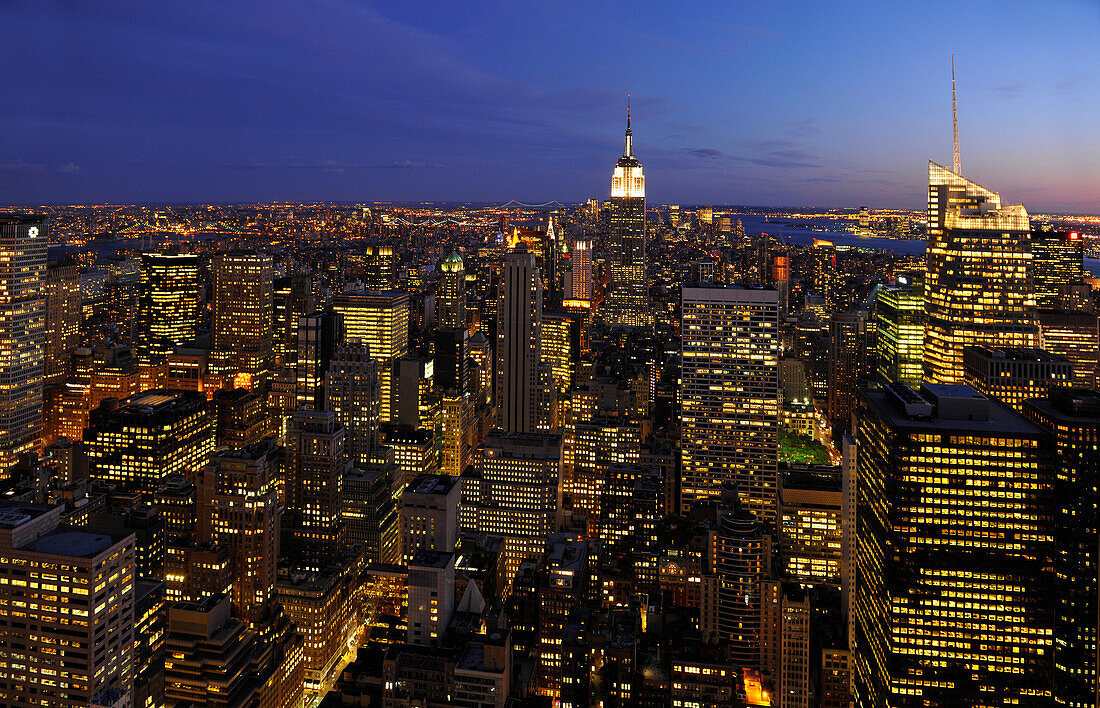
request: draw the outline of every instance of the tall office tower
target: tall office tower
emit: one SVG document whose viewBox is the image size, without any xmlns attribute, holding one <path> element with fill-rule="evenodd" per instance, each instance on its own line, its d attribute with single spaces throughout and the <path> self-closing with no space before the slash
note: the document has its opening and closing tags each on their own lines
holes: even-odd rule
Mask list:
<svg viewBox="0 0 1100 708">
<path fill-rule="evenodd" d="M 573 249 L 571 253 L 571 270 L 567 295 L 567 300 L 575 300 L 589 303 L 592 298 L 592 255 L 593 243 L 585 238 L 574 241 Z"/>
<path fill-rule="evenodd" d="M 548 312 L 543 315 L 541 356 L 544 362 L 550 365 L 554 384 L 559 394 L 564 394 L 572 389 L 576 381 L 576 368 L 580 353 L 580 336 L 578 319 L 573 314 L 554 312 Z"/>
<path fill-rule="evenodd" d="M 217 372 L 235 377 L 239 387 L 252 388 L 254 378 L 257 386 L 272 365 L 273 345 L 273 297 L 274 263 L 271 255 L 245 252 L 236 252 L 219 255 L 213 263 L 212 337 L 212 355 Z"/>
<path fill-rule="evenodd" d="M 456 252 L 452 252 L 440 265 L 440 282 L 436 308 L 438 327 L 445 329 L 466 329 L 468 325 L 466 313 L 466 276 L 462 257 Z"/>
<path fill-rule="evenodd" d="M 834 284 L 836 279 L 836 249 L 833 242 L 815 238 L 810 250 L 812 283 L 813 292 L 823 299 L 824 305 L 827 310 L 831 310 L 835 302 Z"/>
<path fill-rule="evenodd" d="M 202 543 L 213 542 L 229 551 L 234 579 L 230 598 L 237 616 L 256 629 L 264 614 L 269 611 L 274 592 L 278 557 L 281 509 L 277 497 L 276 482 L 280 461 L 275 458 L 279 450 L 272 437 L 238 450 L 220 452 L 198 475 L 197 542 Z"/>
<path fill-rule="evenodd" d="M 1084 245 L 1078 233 L 1058 231 L 1047 224 L 1033 226 L 1030 238 L 1032 256 L 1032 269 L 1036 303 L 1039 308 L 1053 309 L 1058 307 L 1058 302 L 1062 289 L 1081 284 L 1085 276 L 1083 264 Z"/>
<path fill-rule="evenodd" d="M 780 569 L 784 578 L 801 584 L 839 586 L 842 578 L 843 504 L 842 500 L 843 488 L 842 477 L 839 468 L 823 467 L 819 469 L 811 468 L 788 468 L 779 470 L 779 515 L 778 532 Z"/>
<path fill-rule="evenodd" d="M 857 581 L 855 592 L 855 644 L 857 704 L 863 706 L 988 705 L 993 696 L 999 705 L 1046 706 L 1050 699 L 1054 621 L 1052 609 L 1053 505 L 1052 437 L 1010 409 L 962 385 L 924 384 L 920 393 L 895 383 L 883 390 L 863 392 L 858 413 Z"/>
<path fill-rule="evenodd" d="M 84 433 L 84 445 L 89 464 L 90 479 L 117 484 L 119 491 L 138 493 L 150 500 L 168 476 L 179 474 L 192 481 L 200 469 L 207 464 L 214 452 L 215 436 L 214 423 L 208 411 L 206 398 L 202 393 L 153 389 L 131 397 L 114 409 L 105 403 L 91 413 L 88 427 Z"/>
<path fill-rule="evenodd" d="M 713 632 L 729 642 L 732 661 L 741 665 L 755 666 L 759 660 L 760 642 L 760 584 L 765 566 L 765 530 L 757 516 L 742 507 L 736 485 L 728 481 L 722 485 L 720 498 L 710 502 L 714 507 L 713 525 L 708 529 L 700 601 L 700 629 L 704 632 Z"/>
<path fill-rule="evenodd" d="M 647 284 L 645 241 L 645 180 L 642 167 L 633 154 L 632 135 L 628 110 L 624 153 L 617 163 L 613 173 L 611 190 L 608 247 L 609 282 L 607 298 L 603 305 L 606 313 L 604 318 L 608 323 L 631 326 L 645 326 L 653 322 Z"/>
<path fill-rule="evenodd" d="M 923 379 L 925 321 L 923 280 L 906 278 L 904 284 L 900 279 L 897 287 L 886 286 L 879 289 L 876 298 L 876 356 L 877 376 L 880 384 L 897 383 L 917 387 Z"/>
<path fill-rule="evenodd" d="M 455 550 L 458 528 L 458 510 L 462 486 L 460 479 L 449 475 L 426 475 L 419 476 L 407 485 L 401 497 L 400 525 L 401 533 L 401 551 L 405 564 L 409 563 L 419 550 L 446 552 Z"/>
<path fill-rule="evenodd" d="M 1056 501 L 1054 531 L 1055 590 L 1050 599 L 1056 602 L 1054 637 L 1054 697 L 1056 705 L 1096 707 L 1097 703 L 1098 584 L 1100 527 L 1096 489 L 1100 481 L 1100 456 L 1096 452 L 1100 434 L 1100 390 L 1063 388 L 1052 390 L 1049 397 L 1027 401 L 1024 405 L 1024 415 L 1054 433 L 1057 456 L 1054 494 Z"/>
<path fill-rule="evenodd" d="M 469 377 L 470 342 L 469 331 L 464 328 L 444 328 L 436 330 L 433 339 L 435 349 L 434 364 L 434 376 L 436 385 L 443 393 L 455 396 L 463 396 L 472 391 L 473 387 Z"/>
<path fill-rule="evenodd" d="M 474 409 L 472 400 L 469 395 L 444 394 L 441 399 L 439 419 L 440 451 L 439 467 L 441 473 L 457 477 L 462 473 L 471 458 L 470 429 L 474 419 Z"/>
<path fill-rule="evenodd" d="M 6 559 L 0 566 L 0 602 L 5 609 L 0 640 L 0 704 L 17 708 L 56 706 L 85 708 L 100 705 L 95 699 L 111 691 L 128 700 L 134 678 L 134 615 L 135 555 L 133 531 L 102 530 L 62 525 L 60 517 L 64 507 L 4 502 L 0 504 L 0 554 Z"/>
<path fill-rule="evenodd" d="M 837 313 L 832 316 L 829 327 L 830 331 L 828 355 L 828 419 L 834 426 L 845 427 L 849 426 L 856 395 L 863 377 L 865 358 L 865 323 L 860 313 Z"/>
<path fill-rule="evenodd" d="M 407 644 L 425 646 L 439 646 L 454 613 L 455 595 L 454 589 L 456 555 L 452 552 L 421 550 L 409 561 L 408 593 Z"/>
<path fill-rule="evenodd" d="M 956 383 L 963 378 L 962 350 L 967 346 L 976 345 L 1019 347 L 1038 346 L 1038 330 L 1035 313 L 1035 298 L 1031 278 L 1030 222 L 1026 210 L 1019 204 L 1002 206 L 999 195 L 930 160 L 929 165 L 928 233 L 926 299 L 925 378 L 936 383 Z"/>
<path fill-rule="evenodd" d="M 82 316 L 82 297 L 80 289 L 80 276 L 77 264 L 69 262 L 50 262 L 46 274 L 45 338 L 45 383 L 64 383 L 72 367 L 72 356 L 80 343 L 80 328 Z"/>
<path fill-rule="evenodd" d="M 160 360 L 176 348 L 191 343 L 197 336 L 200 293 L 202 289 L 200 277 L 200 257 L 192 254 L 172 255 L 146 252 L 142 257 L 139 305 L 139 349 L 146 360 Z"/>
<path fill-rule="evenodd" d="M 406 293 L 395 291 L 348 292 L 335 296 L 332 308 L 343 316 L 345 342 L 368 345 L 372 356 L 379 362 L 380 420 L 385 423 L 395 420 L 397 403 L 394 393 L 394 362 L 408 353 L 409 321 L 409 297 Z"/>
<path fill-rule="evenodd" d="M 779 298 L 779 314 L 781 319 L 785 318 L 790 311 L 790 257 L 785 255 L 774 256 L 772 267 L 771 281 L 778 293 Z"/>
<path fill-rule="evenodd" d="M 763 675 L 763 684 L 771 689 L 772 705 L 782 708 L 809 708 L 811 693 L 810 679 L 811 615 L 810 598 L 803 585 L 765 579 L 761 584 L 761 668 Z"/>
<path fill-rule="evenodd" d="M 47 239 L 42 217 L 30 215 L 0 215 L 0 478 L 6 476 L 21 454 L 39 449 L 42 430 L 45 322 L 45 302 L 43 286 L 45 280 Z"/>
<path fill-rule="evenodd" d="M 534 254 L 527 252 L 521 244 L 514 252 L 505 253 L 499 290 L 499 298 L 496 349 L 496 377 L 494 401 L 497 407 L 497 427 L 510 432 L 531 433 L 536 431 L 539 417 L 538 398 L 542 333 L 542 287 Z"/>
<path fill-rule="evenodd" d="M 348 544 L 363 544 L 368 563 L 400 564 L 399 519 L 394 501 L 391 477 L 399 474 L 395 464 L 370 464 L 366 469 L 354 469 L 345 477 L 343 489 L 343 503 L 342 516 L 347 528 Z"/>
<path fill-rule="evenodd" d="M 337 342 L 341 341 L 343 337 L 342 320 L 339 314 L 330 312 L 313 312 L 299 317 L 298 322 L 294 377 L 296 408 L 306 408 L 312 410 L 323 410 L 325 402 L 325 374 L 333 357 Z"/>
<path fill-rule="evenodd" d="M 1059 310 L 1039 310 L 1038 314 L 1042 338 L 1042 348 L 1051 353 L 1069 359 L 1073 364 L 1073 380 L 1075 386 L 1089 388 L 1096 387 L 1100 381 L 1100 317 L 1090 312 Z"/>
<path fill-rule="evenodd" d="M 335 349 L 325 376 L 325 410 L 332 411 L 345 430 L 345 454 L 357 465 L 367 463 L 370 459 L 372 451 L 377 447 L 379 419 L 379 398 L 377 362 L 371 358 L 369 348 L 361 344 L 338 344 Z"/>
<path fill-rule="evenodd" d="M 865 206 L 860 206 L 858 216 L 858 224 L 861 229 L 868 229 L 870 226 L 870 211 L 869 207 L 864 205 Z"/>
<path fill-rule="evenodd" d="M 340 556 L 345 546 L 345 529 L 342 517 L 342 487 L 345 476 L 353 467 L 344 455 L 345 430 L 332 412 L 297 411 L 291 419 L 287 437 L 286 462 L 287 487 L 286 494 L 286 509 L 291 518 L 288 550 L 296 565 L 307 570 L 320 571 Z"/>
<path fill-rule="evenodd" d="M 505 582 L 510 584 L 522 559 L 541 555 L 547 535 L 557 530 L 559 526 L 561 504 L 561 436 L 494 430 L 488 434 L 475 456 L 474 463 L 465 470 L 462 476 L 462 501 L 460 511 L 460 527 L 462 531 L 481 532 L 502 537 L 505 560 Z"/>
<path fill-rule="evenodd" d="M 981 346 L 966 347 L 963 352 L 964 382 L 986 396 L 993 398 L 1021 412 L 1026 400 L 1036 398 L 1046 398 L 1049 391 L 1055 387 L 1066 387 L 1072 385 L 1073 366 L 1070 361 L 1039 349 L 993 348 Z"/>
<path fill-rule="evenodd" d="M 273 333 L 275 355 L 282 366 L 293 366 L 297 345 L 299 317 L 316 310 L 312 289 L 312 278 L 308 275 L 300 273 L 277 279 L 273 286 Z"/>
<path fill-rule="evenodd" d="M 394 365 L 393 390 L 395 402 L 393 423 L 415 429 L 421 427 L 435 436 L 439 410 L 439 392 L 435 384 L 435 373 L 434 360 L 409 357 L 396 360 Z"/>
<path fill-rule="evenodd" d="M 392 290 L 396 285 L 397 277 L 397 257 L 392 246 L 386 245 L 370 245 L 363 248 L 363 261 L 362 280 L 367 290 L 378 291 Z"/>
<path fill-rule="evenodd" d="M 723 482 L 735 482 L 747 509 L 759 515 L 766 524 L 774 525 L 778 453 L 779 401 L 778 372 L 779 340 L 777 291 L 729 287 L 683 287 L 682 292 L 681 454 L 682 474 L 681 505 L 686 513 L 693 500 L 718 496 Z"/>
</svg>

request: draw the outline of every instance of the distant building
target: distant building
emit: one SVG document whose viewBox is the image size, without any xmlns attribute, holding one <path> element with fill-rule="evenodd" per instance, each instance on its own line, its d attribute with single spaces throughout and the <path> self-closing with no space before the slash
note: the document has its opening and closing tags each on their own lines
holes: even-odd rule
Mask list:
<svg viewBox="0 0 1100 708">
<path fill-rule="evenodd" d="M 1051 388 L 1071 385 L 1073 377 L 1073 367 L 1070 361 L 1040 349 L 1006 348 L 993 348 L 981 346 L 966 347 L 963 352 L 964 382 L 985 395 L 995 398 L 1019 411 L 1023 410 L 1024 402 L 1029 399 L 1046 397 Z"/>
</svg>

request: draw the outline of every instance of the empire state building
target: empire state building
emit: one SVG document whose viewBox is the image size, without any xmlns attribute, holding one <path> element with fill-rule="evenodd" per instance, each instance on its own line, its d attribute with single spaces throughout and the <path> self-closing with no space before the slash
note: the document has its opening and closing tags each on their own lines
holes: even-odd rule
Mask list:
<svg viewBox="0 0 1100 708">
<path fill-rule="evenodd" d="M 646 326 L 652 322 L 646 281 L 645 238 L 645 180 L 641 165 L 633 153 L 630 113 L 628 106 L 624 153 L 615 166 L 612 178 L 610 205 L 608 256 L 610 278 L 608 294 L 603 306 L 603 319 L 610 324 L 633 326 Z"/>
</svg>

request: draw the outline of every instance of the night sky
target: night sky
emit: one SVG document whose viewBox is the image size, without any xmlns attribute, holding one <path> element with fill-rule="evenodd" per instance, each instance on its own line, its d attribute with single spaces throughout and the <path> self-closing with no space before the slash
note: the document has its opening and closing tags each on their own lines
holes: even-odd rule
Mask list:
<svg viewBox="0 0 1100 708">
<path fill-rule="evenodd" d="M 443 1 L 59 2 L 27 1 L 0 3 L 4 99 L 0 130 L 0 203 L 454 200 L 543 202 L 607 198 L 611 168 L 622 150 L 626 94 L 632 94 L 636 154 L 645 166 L 651 203 L 919 207 L 925 199 L 926 159 L 951 160 L 950 52 L 956 51 L 963 170 L 972 178 L 1035 210 L 1100 213 L 1100 1 L 1000 2 L 736 2 L 725 0 L 658 2 Z"/>
</svg>

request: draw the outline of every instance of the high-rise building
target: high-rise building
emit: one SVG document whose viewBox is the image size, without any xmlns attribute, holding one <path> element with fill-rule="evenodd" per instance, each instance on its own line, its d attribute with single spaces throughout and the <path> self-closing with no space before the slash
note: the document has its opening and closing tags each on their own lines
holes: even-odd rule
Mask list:
<svg viewBox="0 0 1100 708">
<path fill-rule="evenodd" d="M 906 277 L 904 283 L 900 278 L 898 286 L 888 286 L 879 288 L 876 298 L 876 360 L 878 381 L 883 384 L 898 383 L 910 386 L 918 386 L 923 379 L 925 321 L 923 279 Z"/>
<path fill-rule="evenodd" d="M 303 274 L 297 274 L 276 279 L 273 286 L 273 324 L 274 352 L 279 362 L 284 366 L 293 365 L 297 343 L 299 317 L 314 311 L 317 307 L 313 295 L 311 277 Z"/>
<path fill-rule="evenodd" d="M 566 296 L 566 300 L 574 300 L 589 303 L 592 298 L 592 251 L 593 245 L 591 241 L 584 239 L 579 239 L 574 242 L 570 256 L 571 264 L 571 269 Z"/>
<path fill-rule="evenodd" d="M 864 331 L 865 323 L 861 314 L 857 312 L 851 313 L 836 313 L 831 317 L 829 327 L 828 370 L 828 401 L 827 412 L 829 421 L 835 426 L 848 427 L 850 423 L 852 410 L 860 383 L 863 377 L 866 349 Z"/>
<path fill-rule="evenodd" d="M 72 262 L 51 262 L 47 269 L 46 282 L 45 333 L 45 383 L 63 383 L 72 368 L 72 357 L 80 342 L 80 328 L 82 317 L 82 299 L 78 266 Z"/>
<path fill-rule="evenodd" d="M 363 248 L 361 256 L 361 272 L 359 273 L 366 288 L 373 291 L 382 291 L 391 290 L 396 286 L 397 274 L 397 256 L 392 245 L 368 245 Z"/>
<path fill-rule="evenodd" d="M 682 291 L 681 452 L 682 474 L 681 502 L 685 513 L 693 500 L 718 496 L 723 482 L 735 482 L 747 509 L 759 515 L 767 525 L 775 523 L 779 412 L 778 358 L 779 354 L 778 301 L 775 290 L 758 290 L 733 287 L 684 287 Z"/>
<path fill-rule="evenodd" d="M 963 379 L 963 348 L 973 345 L 1000 347 L 1033 347 L 1039 344 L 1035 299 L 1031 276 L 1030 223 L 1026 210 L 1019 204 L 1002 206 L 999 195 L 930 160 L 929 165 L 928 229 L 926 303 L 925 378 L 936 383 L 957 383 Z"/>
<path fill-rule="evenodd" d="M 176 348 L 191 343 L 197 335 L 201 285 L 199 256 L 192 254 L 172 254 L 146 253 L 142 255 L 139 307 L 139 349 L 146 360 L 159 360 Z"/>
<path fill-rule="evenodd" d="M 399 522 L 393 496 L 392 477 L 401 473 L 392 462 L 388 464 L 373 464 L 364 469 L 354 469 L 345 478 L 343 486 L 343 505 L 342 516 L 347 528 L 347 539 L 349 544 L 363 544 L 367 561 L 388 564 L 400 563 Z"/>
<path fill-rule="evenodd" d="M 1033 281 L 1037 306 L 1041 308 L 1053 309 L 1058 307 L 1058 303 L 1063 287 L 1080 285 L 1085 275 L 1083 264 L 1084 244 L 1078 233 L 1054 230 L 1049 224 L 1034 225 L 1031 232 L 1030 244 L 1033 257 L 1032 262 Z"/>
<path fill-rule="evenodd" d="M 858 415 L 858 484 L 854 646 L 857 704 L 863 706 L 985 705 L 995 695 L 999 704 L 1046 706 L 1050 700 L 1054 624 L 1052 608 L 1053 502 L 1052 437 L 1007 407 L 963 385 L 924 384 L 920 392 L 894 383 L 882 390 L 863 392 Z"/>
<path fill-rule="evenodd" d="M 406 486 L 401 498 L 400 522 L 402 555 L 406 564 L 410 562 L 419 550 L 449 552 L 454 550 L 458 532 L 458 510 L 462 486 L 460 479 L 449 475 L 425 475 L 419 476 Z"/>
<path fill-rule="evenodd" d="M 842 479 L 839 468 L 824 467 L 820 468 L 788 468 L 779 470 L 779 511 L 778 532 L 780 569 L 784 577 L 790 581 L 810 585 L 822 584 L 836 586 L 841 583 L 843 522 Z"/>
<path fill-rule="evenodd" d="M 648 294 L 646 265 L 645 192 L 645 180 L 641 165 L 633 154 L 632 135 L 628 110 L 624 152 L 613 172 L 611 190 L 608 247 L 609 282 L 607 298 L 602 306 L 606 312 L 604 318 L 608 323 L 632 326 L 644 326 L 653 322 Z"/>
<path fill-rule="evenodd" d="M 370 356 L 369 347 L 361 344 L 340 344 L 336 346 L 325 377 L 325 410 L 332 411 L 346 431 L 345 444 L 345 454 L 356 464 L 366 463 L 377 444 L 379 417 L 379 400 L 377 362 Z"/>
<path fill-rule="evenodd" d="M 349 343 L 367 345 L 373 358 L 378 361 L 379 374 L 380 418 L 381 422 L 391 422 L 396 416 L 396 406 L 394 380 L 394 362 L 408 353 L 409 321 L 409 295 L 398 291 L 361 291 L 341 293 L 333 299 L 333 309 L 342 315 L 345 341 Z"/>
<path fill-rule="evenodd" d="M 4 501 L 0 506 L 0 594 L 0 604 L 4 609 L 0 630 L 0 703 L 15 708 L 50 706 L 81 708 L 104 705 L 128 705 L 134 679 L 135 540 L 132 530 L 106 530 L 61 525 L 62 506 L 30 505 Z M 123 703 L 104 703 L 100 700 L 112 695 Z"/>
<path fill-rule="evenodd" d="M 316 311 L 300 316 L 298 320 L 294 375 L 295 399 L 295 408 L 306 408 L 310 410 L 323 410 L 325 403 L 325 374 L 332 360 L 337 342 L 341 341 L 343 334 L 341 317 L 337 313 Z"/>
<path fill-rule="evenodd" d="M 815 238 L 810 250 L 813 293 L 822 298 L 826 310 L 831 310 L 835 304 L 835 288 L 837 261 L 835 244 L 830 241 Z"/>
<path fill-rule="evenodd" d="M 1054 528 L 1054 556 L 1055 588 L 1048 601 L 1056 603 L 1053 658 L 1055 704 L 1069 706 L 1097 706 L 1098 657 L 1098 573 L 1100 566 L 1097 551 L 1100 540 L 1100 514 L 1095 490 L 1100 483 L 1100 456 L 1097 451 L 1100 440 L 1100 391 L 1092 389 L 1062 388 L 1052 390 L 1048 397 L 1026 401 L 1023 414 L 1052 432 L 1055 436 L 1057 477 L 1054 482 L 1055 511 Z"/>
<path fill-rule="evenodd" d="M 198 475 L 197 541 L 201 543 L 213 542 L 229 551 L 234 579 L 230 596 L 237 617 L 244 619 L 252 628 L 256 628 L 274 596 L 279 543 L 281 509 L 279 504 L 276 483 L 279 462 L 276 458 L 277 447 L 272 437 L 238 450 L 220 452 Z"/>
<path fill-rule="evenodd" d="M 297 411 L 291 419 L 287 436 L 286 461 L 286 508 L 291 521 L 288 552 L 295 564 L 307 570 L 319 571 L 338 558 L 345 548 L 345 529 L 342 517 L 342 484 L 353 464 L 345 457 L 345 430 L 332 411 Z"/>
<path fill-rule="evenodd" d="M 45 318 L 45 300 L 43 289 L 46 273 L 47 238 L 42 217 L 31 215 L 0 215 L 0 468 L 0 477 L 5 476 L 21 455 L 39 449 L 43 422 L 43 397 Z"/>
<path fill-rule="evenodd" d="M 534 255 L 521 247 L 504 255 L 499 292 L 496 356 L 496 377 L 494 401 L 497 408 L 497 426 L 506 431 L 531 434 L 537 430 L 539 417 L 538 403 L 540 382 L 539 367 L 541 361 L 542 287 Z"/>
<path fill-rule="evenodd" d="M 1064 387 L 1072 385 L 1073 367 L 1070 361 L 1040 349 L 996 348 L 975 346 L 965 348 L 963 353 L 964 373 L 964 382 L 986 396 L 995 398 L 1021 412 L 1025 401 L 1034 398 L 1045 398 L 1052 387 Z"/>
<path fill-rule="evenodd" d="M 409 562 L 407 635 L 406 644 L 428 646 L 439 645 L 454 613 L 455 553 L 447 551 L 419 550 Z"/>
<path fill-rule="evenodd" d="M 1066 358 L 1073 363 L 1073 380 L 1075 386 L 1089 388 L 1097 386 L 1100 381 L 1100 317 L 1090 312 L 1062 310 L 1038 310 L 1042 341 L 1042 348 L 1050 353 Z"/>
<path fill-rule="evenodd" d="M 455 396 L 463 396 L 472 391 L 473 387 L 469 377 L 470 339 L 468 330 L 464 328 L 440 328 L 435 333 L 433 340 L 435 346 L 434 367 L 434 376 L 436 385 L 443 393 Z"/>
<path fill-rule="evenodd" d="M 466 313 L 466 276 L 462 258 L 457 252 L 453 252 L 443 262 L 440 266 L 440 282 L 436 308 L 437 319 L 439 328 L 450 329 L 466 329 L 468 325 Z"/>
<path fill-rule="evenodd" d="M 707 535 L 700 604 L 700 628 L 705 632 L 713 632 L 729 642 L 732 660 L 742 665 L 755 665 L 759 659 L 760 636 L 760 585 L 765 567 L 765 530 L 757 517 L 742 507 L 739 492 L 734 482 L 725 482 L 722 487 L 720 497 L 707 503 L 713 505 L 714 514 Z"/>
<path fill-rule="evenodd" d="M 510 583 L 522 559 L 542 554 L 546 536 L 559 528 L 561 501 L 561 436 L 493 430 L 487 437 L 475 455 L 474 463 L 465 470 L 462 476 L 462 499 L 460 511 L 460 529 L 465 532 L 483 532 L 504 538 L 505 582 Z"/>
<path fill-rule="evenodd" d="M 250 388 L 268 373 L 273 353 L 273 298 L 274 264 L 271 255 L 242 252 L 220 254 L 213 262 L 212 331 L 212 356 L 215 369 L 224 375 L 236 377 L 237 386 Z"/>
<path fill-rule="evenodd" d="M 209 461 L 214 452 L 215 438 L 214 422 L 208 411 L 205 395 L 193 392 L 162 390 L 151 390 L 131 397 L 115 408 L 105 403 L 91 413 L 88 427 L 84 433 L 84 446 L 89 462 L 89 475 L 92 479 L 117 484 L 119 491 L 138 493 L 150 500 L 170 475 L 181 475 L 190 480 Z"/>
<path fill-rule="evenodd" d="M 273 419 L 268 415 L 265 397 L 259 393 L 241 388 L 215 390 L 212 400 L 216 431 L 216 443 L 218 447 L 240 448 L 259 441 L 278 432 Z"/>
</svg>

